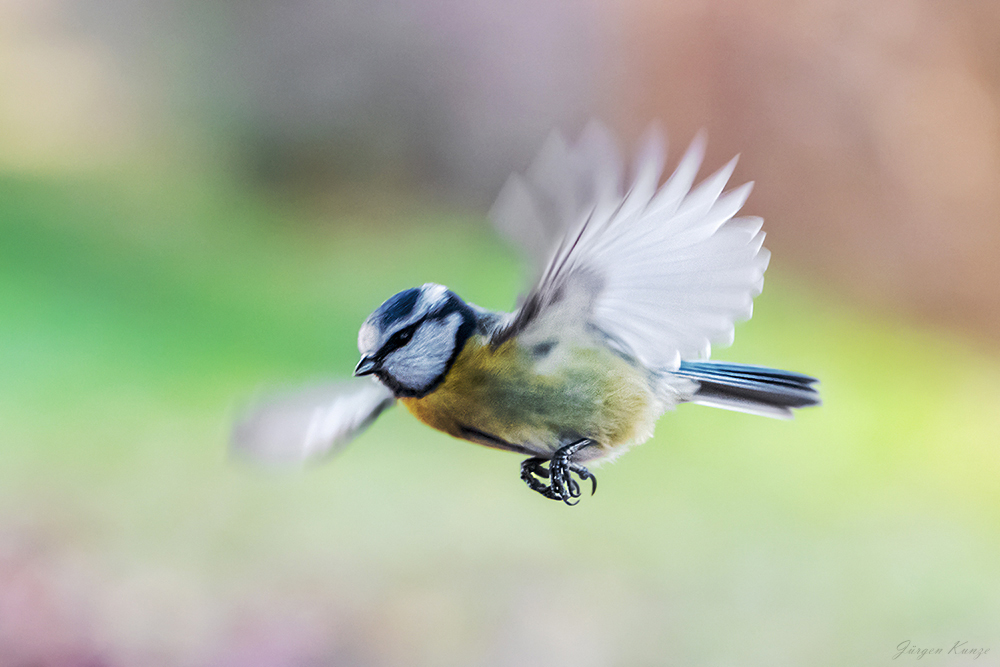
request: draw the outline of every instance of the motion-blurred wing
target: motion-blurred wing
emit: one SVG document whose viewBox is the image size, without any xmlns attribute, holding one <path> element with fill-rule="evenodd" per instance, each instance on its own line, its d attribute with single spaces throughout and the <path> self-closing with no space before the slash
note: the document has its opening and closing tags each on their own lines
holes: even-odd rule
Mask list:
<svg viewBox="0 0 1000 667">
<path fill-rule="evenodd" d="M 752 316 L 752 298 L 760 293 L 770 253 L 762 247 L 761 218 L 734 218 L 750 193 L 752 183 L 722 193 L 736 163 L 736 159 L 692 189 L 704 153 L 705 139 L 697 136 L 666 183 L 658 187 L 665 159 L 662 136 L 652 131 L 636 162 L 633 182 L 626 192 L 621 183 L 622 165 L 605 130 L 593 124 L 574 149 L 554 139 L 556 148 L 547 147 L 523 177 L 512 179 L 493 215 L 500 230 L 515 229 L 526 222 L 544 225 L 543 238 L 560 225 L 567 231 L 557 243 L 539 279 L 505 330 L 498 332 L 497 340 L 568 325 L 573 316 L 603 332 L 616 344 L 651 368 L 674 370 L 682 358 L 708 358 L 711 344 L 731 344 L 735 322 Z"/>
<path fill-rule="evenodd" d="M 234 426 L 231 438 L 231 450 L 239 456 L 263 463 L 274 464 L 305 462 L 336 453 L 371 424 L 383 411 L 394 403 L 394 397 L 383 385 L 367 378 L 308 388 L 291 393 L 271 396 L 253 406 L 240 417 Z"/>
<path fill-rule="evenodd" d="M 500 233 L 515 244 L 534 261 L 536 274 L 544 268 L 559 242 L 574 229 L 598 201 L 612 201 L 621 196 L 621 185 L 624 175 L 617 146 L 604 128 L 596 123 L 590 123 L 575 146 L 570 146 L 557 131 L 551 135 L 525 173 L 511 175 L 498 196 L 490 212 L 491 219 Z"/>
</svg>

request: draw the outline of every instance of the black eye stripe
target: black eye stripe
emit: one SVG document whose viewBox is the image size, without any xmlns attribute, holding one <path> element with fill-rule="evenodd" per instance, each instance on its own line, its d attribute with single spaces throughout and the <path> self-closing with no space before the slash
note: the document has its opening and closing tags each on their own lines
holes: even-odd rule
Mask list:
<svg viewBox="0 0 1000 667">
<path fill-rule="evenodd" d="M 378 352 L 378 358 L 383 358 L 392 352 L 404 346 L 409 343 L 418 328 L 425 322 L 442 320 L 456 310 L 454 308 L 448 309 L 449 308 L 441 309 L 402 329 L 393 334 L 386 342 Z"/>
<path fill-rule="evenodd" d="M 390 337 L 381 350 L 381 354 L 384 355 L 401 347 L 408 343 L 412 338 L 414 333 L 422 322 L 417 322 L 398 331 Z"/>
</svg>

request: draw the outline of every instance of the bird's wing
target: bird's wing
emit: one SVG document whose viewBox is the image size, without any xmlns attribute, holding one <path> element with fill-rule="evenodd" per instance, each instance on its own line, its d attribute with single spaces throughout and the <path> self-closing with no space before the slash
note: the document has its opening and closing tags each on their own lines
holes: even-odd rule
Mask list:
<svg viewBox="0 0 1000 667">
<path fill-rule="evenodd" d="M 381 384 L 366 378 L 311 387 L 292 392 L 268 396 L 245 411 L 235 424 L 231 436 L 231 451 L 238 456 L 262 463 L 275 464 L 306 462 L 336 453 L 363 431 L 387 408 L 396 402 L 391 392 Z"/>
<path fill-rule="evenodd" d="M 575 146 L 570 146 L 559 132 L 552 133 L 524 174 L 512 174 L 502 189 L 489 213 L 494 225 L 501 234 L 514 243 L 534 261 L 536 271 L 543 269 L 556 246 L 581 220 L 597 201 L 611 201 L 620 196 L 624 174 L 617 146 L 603 127 L 596 123 L 590 123 Z"/>
<path fill-rule="evenodd" d="M 541 276 L 507 326 L 495 334 L 495 342 L 541 329 L 571 324 L 564 318 L 577 317 L 652 369 L 674 370 L 682 358 L 708 358 L 711 344 L 731 344 L 735 322 L 752 316 L 752 298 L 760 293 L 770 254 L 763 246 L 762 219 L 753 217 L 734 218 L 750 193 L 752 182 L 723 193 L 737 159 L 692 188 L 704 154 L 705 140 L 700 134 L 692 143 L 671 176 L 659 187 L 666 154 L 660 133 L 651 131 L 636 161 L 632 183 L 624 190 L 622 162 L 607 131 L 593 123 L 574 148 L 557 138 L 552 139 L 524 175 L 510 178 L 491 214 L 498 228 L 537 254 L 539 244 L 550 243 Z"/>
</svg>

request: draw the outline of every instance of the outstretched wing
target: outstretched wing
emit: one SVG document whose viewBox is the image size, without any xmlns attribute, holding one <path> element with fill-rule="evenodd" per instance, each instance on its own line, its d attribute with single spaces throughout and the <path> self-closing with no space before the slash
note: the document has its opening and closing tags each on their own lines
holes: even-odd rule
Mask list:
<svg viewBox="0 0 1000 667">
<path fill-rule="evenodd" d="M 548 243 L 547 260 L 537 282 L 506 327 L 495 335 L 498 340 L 570 324 L 568 317 L 599 330 L 622 349 L 653 369 L 675 370 L 682 359 L 708 358 L 712 343 L 727 345 L 732 342 L 735 322 L 752 316 L 752 298 L 760 293 L 770 254 L 763 246 L 762 219 L 753 217 L 734 218 L 751 191 L 752 182 L 723 194 L 737 159 L 691 189 L 704 155 L 705 139 L 699 135 L 687 150 L 673 174 L 658 188 L 666 155 L 661 134 L 651 131 L 638 157 L 630 187 L 624 190 L 622 162 L 607 131 L 592 123 L 574 148 L 557 137 L 551 140 L 524 176 L 513 176 L 491 213 L 497 227 L 538 257 L 538 244 Z"/>
<path fill-rule="evenodd" d="M 275 464 L 304 462 L 336 453 L 363 431 L 387 408 L 396 402 L 390 391 L 379 383 L 366 378 L 312 387 L 288 393 L 269 396 L 249 408 L 235 423 L 231 436 L 231 451 L 238 456 L 262 463 Z"/>
<path fill-rule="evenodd" d="M 569 146 L 561 134 L 553 131 L 525 173 L 511 175 L 499 194 L 490 212 L 490 217 L 499 232 L 520 247 L 534 263 L 536 272 L 544 268 L 559 242 L 578 225 L 596 203 L 602 201 L 610 202 L 621 196 L 621 185 L 624 175 L 620 156 L 617 147 L 606 130 L 598 123 L 590 123 L 575 146 Z"/>
</svg>

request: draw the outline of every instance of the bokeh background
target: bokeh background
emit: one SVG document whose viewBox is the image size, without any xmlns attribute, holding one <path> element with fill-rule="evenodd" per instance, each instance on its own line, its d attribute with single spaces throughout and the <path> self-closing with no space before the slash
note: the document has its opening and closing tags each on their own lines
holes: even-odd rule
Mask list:
<svg viewBox="0 0 1000 667">
<path fill-rule="evenodd" d="M 284 0 L 0 0 L 0 666 L 571 665 L 878 665 L 915 661 L 898 646 L 944 649 L 920 660 L 929 665 L 1000 664 L 1000 5 L 994 0 L 961 2 L 550 0 Z M 786 423 L 685 405 L 661 421 L 655 439 L 600 471 L 601 493 L 571 509 L 530 494 L 518 479 L 518 457 L 450 440 L 395 409 L 333 462 L 303 470 L 265 471 L 227 458 L 227 429 L 238 406 L 262 389 L 346 375 L 355 365 L 358 322 L 394 291 L 431 280 L 484 306 L 508 309 L 524 286 L 519 258 L 489 230 L 485 212 L 508 172 L 522 168 L 554 126 L 573 136 L 592 116 L 604 119 L 628 145 L 654 120 L 668 131 L 674 159 L 700 127 L 710 134 L 707 170 L 742 152 L 734 181 L 758 182 L 745 210 L 764 216 L 773 260 L 753 320 L 738 327 L 736 344 L 715 357 L 806 371 L 821 378 L 825 404 Z M 991 651 L 978 658 L 946 652 L 957 642 Z"/>
</svg>

